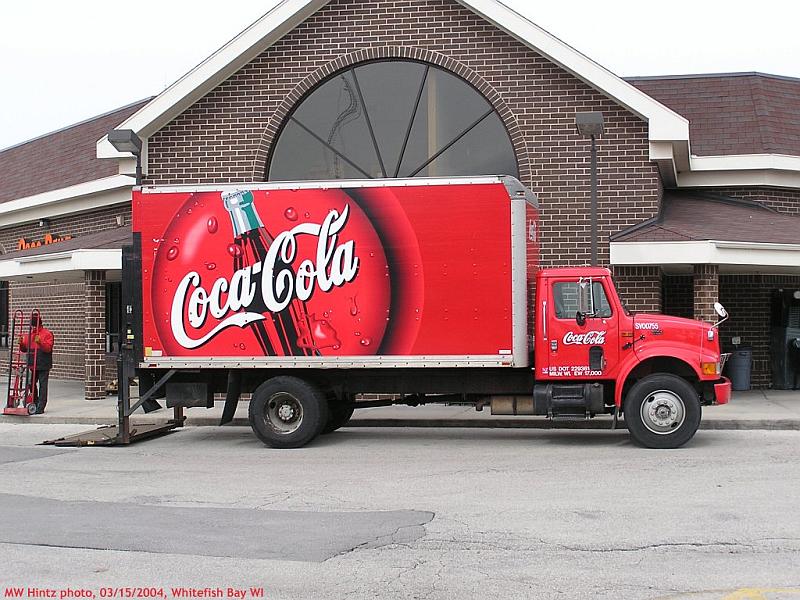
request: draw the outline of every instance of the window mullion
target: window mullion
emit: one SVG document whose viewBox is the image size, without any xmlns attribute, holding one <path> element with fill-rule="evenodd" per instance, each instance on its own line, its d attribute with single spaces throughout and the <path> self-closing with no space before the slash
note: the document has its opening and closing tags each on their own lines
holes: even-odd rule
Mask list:
<svg viewBox="0 0 800 600">
<path fill-rule="evenodd" d="M 373 177 L 346 156 L 331 145 L 293 116 L 289 119 L 296 124 L 335 154 L 355 169 L 361 173 L 367 178 L 372 179 Z"/>
<path fill-rule="evenodd" d="M 352 70 L 352 75 L 358 97 L 364 110 L 364 114 L 367 126 L 375 152 L 378 159 L 382 174 L 384 178 L 387 177 L 387 173 L 384 164 L 373 129 L 366 104 L 364 101 L 363 95 L 360 86 L 355 69 Z"/>
<path fill-rule="evenodd" d="M 414 106 L 408 125 L 401 150 L 393 177 L 398 177 L 404 156 L 410 137 L 413 126 L 421 100 L 428 74 L 430 69 L 430 65 L 425 65 L 425 69 L 422 77 Z"/>
<path fill-rule="evenodd" d="M 455 144 L 485 119 L 494 112 L 494 109 L 490 107 L 490 109 L 470 125 L 466 129 L 433 155 L 409 175 L 409 177 L 414 177 L 421 171 L 445 152 L 451 148 Z"/>
</svg>

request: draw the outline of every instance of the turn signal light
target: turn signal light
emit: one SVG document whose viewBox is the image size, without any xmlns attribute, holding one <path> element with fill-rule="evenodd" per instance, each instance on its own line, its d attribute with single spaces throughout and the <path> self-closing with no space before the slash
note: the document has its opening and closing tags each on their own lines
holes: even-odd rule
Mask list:
<svg viewBox="0 0 800 600">
<path fill-rule="evenodd" d="M 718 362 L 702 362 L 701 367 L 702 373 L 706 375 L 720 375 L 720 366 Z"/>
</svg>

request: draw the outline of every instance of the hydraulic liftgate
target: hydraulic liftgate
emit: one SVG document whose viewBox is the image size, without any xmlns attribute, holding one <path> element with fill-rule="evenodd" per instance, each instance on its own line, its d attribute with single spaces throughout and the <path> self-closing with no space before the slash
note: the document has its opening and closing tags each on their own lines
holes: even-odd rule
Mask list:
<svg viewBox="0 0 800 600">
<path fill-rule="evenodd" d="M 124 301 L 120 335 L 120 348 L 118 360 L 118 421 L 116 425 L 105 426 L 77 434 L 43 442 L 44 445 L 67 446 L 118 446 L 166 434 L 183 425 L 185 418 L 182 405 L 174 407 L 173 418 L 163 423 L 149 424 L 131 424 L 131 416 L 140 407 L 147 413 L 158 410 L 163 407 L 153 398 L 174 374 L 174 369 L 168 371 L 152 386 L 132 404 L 130 382 L 136 374 L 136 368 L 142 357 L 141 339 L 133 332 L 141 332 L 142 297 L 141 286 L 141 256 L 139 250 L 139 234 L 134 233 L 134 246 L 123 247 L 122 252 L 123 267 L 122 272 L 122 297 Z"/>
</svg>

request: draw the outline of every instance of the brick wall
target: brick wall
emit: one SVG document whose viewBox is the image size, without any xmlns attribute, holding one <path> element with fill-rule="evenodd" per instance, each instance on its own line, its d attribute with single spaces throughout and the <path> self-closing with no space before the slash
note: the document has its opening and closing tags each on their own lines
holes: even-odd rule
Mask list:
<svg viewBox="0 0 800 600">
<path fill-rule="evenodd" d="M 542 261 L 545 266 L 589 263 L 589 142 L 577 135 L 574 124 L 575 111 L 603 111 L 607 132 L 599 141 L 600 262 L 608 263 L 608 235 L 656 214 L 660 193 L 658 170 L 649 160 L 646 123 L 452 0 L 380 0 L 368 3 L 358 0 L 334 0 L 150 138 L 148 183 L 165 184 L 263 180 L 272 139 L 288 109 L 311 85 L 344 66 L 373 57 L 411 56 L 437 63 L 456 72 L 479 88 L 494 104 L 508 128 L 520 165 L 521 180 L 537 192 L 541 205 Z M 647 283 L 659 287 L 660 278 Z"/>
<path fill-rule="evenodd" d="M 121 217 L 124 224 L 129 224 L 131 217 L 131 206 L 126 203 L 83 213 L 60 216 L 51 218 L 49 226 L 45 228 L 39 226 L 38 221 L 0 228 L 0 250 L 3 254 L 16 251 L 18 247 L 18 239 L 23 238 L 36 240 L 43 238 L 47 232 L 55 236 L 76 236 L 89 234 L 117 227 L 117 216 Z M 52 247 L 57 250 L 57 244 Z"/>
<path fill-rule="evenodd" d="M 662 309 L 665 314 L 687 318 L 694 318 L 694 283 L 692 275 L 667 275 L 665 274 L 662 279 L 662 295 L 663 307 Z"/>
<path fill-rule="evenodd" d="M 623 267 L 617 266 L 613 270 L 618 293 L 628 309 L 634 312 L 661 312 L 661 282 L 660 267 L 647 266 L 639 267 Z"/>
<path fill-rule="evenodd" d="M 10 296 L 12 311 L 22 309 L 28 315 L 35 307 L 41 311 L 44 324 L 49 329 L 53 331 L 55 339 L 51 376 L 58 378 L 80 379 L 84 378 L 84 315 L 85 291 L 83 282 L 57 284 L 45 283 L 10 284 Z M 2 356 L 4 369 L 7 361 L 7 352 Z"/>
<path fill-rule="evenodd" d="M 693 284 L 693 315 L 695 319 L 714 323 L 717 318 L 714 308 L 714 303 L 718 301 L 719 297 L 719 266 L 707 264 L 694 265 Z"/>
<path fill-rule="evenodd" d="M 702 191 L 717 193 L 737 198 L 755 201 L 759 202 L 781 212 L 792 214 L 800 214 L 800 190 L 763 187 L 721 187 L 703 189 Z"/>
<path fill-rule="evenodd" d="M 105 291 L 106 275 L 104 271 L 85 271 L 85 395 L 88 400 L 100 399 L 105 397 L 105 382 L 104 378 L 105 362 Z"/>
<path fill-rule="evenodd" d="M 72 280 L 64 282 L 9 283 L 10 312 L 21 309 L 28 313 L 34 308 L 40 309 L 46 326 L 53 331 L 56 341 L 51 376 L 56 378 L 85 379 L 85 328 L 87 291 L 82 274 L 72 274 Z M 10 252 L 16 250 L 18 238 L 41 239 L 46 232 L 59 236 L 70 235 L 74 237 L 117 227 L 117 216 L 121 217 L 124 224 L 129 224 L 131 212 L 129 203 L 82 213 L 51 218 L 49 228 L 40 228 L 37 221 L 0 229 L 0 249 Z M 106 367 L 105 380 L 116 377 L 115 366 Z M 6 350 L 0 354 L 1 368 L 5 370 L 8 354 Z M 54 244 L 53 249 L 57 250 L 58 246 Z M 102 324 L 104 328 L 104 313 Z"/>
</svg>

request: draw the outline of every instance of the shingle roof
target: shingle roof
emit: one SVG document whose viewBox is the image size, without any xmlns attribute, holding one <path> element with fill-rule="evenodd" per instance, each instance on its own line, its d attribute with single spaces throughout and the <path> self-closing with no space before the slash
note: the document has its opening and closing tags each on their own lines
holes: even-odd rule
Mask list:
<svg viewBox="0 0 800 600">
<path fill-rule="evenodd" d="M 683 116 L 690 121 L 691 154 L 702 156 L 712 155 L 773 153 L 800 156 L 800 79 L 756 73 L 733 73 L 731 74 L 626 78 L 630 83 Z"/>
<path fill-rule="evenodd" d="M 0 256 L 0 260 L 11 260 L 25 257 L 89 249 L 119 249 L 132 243 L 132 226 L 128 225 L 79 236 L 54 244 L 41 246 L 7 253 Z"/>
<path fill-rule="evenodd" d="M 107 133 L 143 106 L 149 98 L 54 132 L 0 151 L 0 203 L 118 174 L 117 161 L 96 159 L 96 142 Z"/>
<path fill-rule="evenodd" d="M 613 242 L 699 241 L 706 240 L 794 244 L 800 244 L 800 217 L 777 212 L 756 202 L 730 198 L 718 195 L 692 191 L 665 191 L 660 215 L 611 236 Z"/>
</svg>

